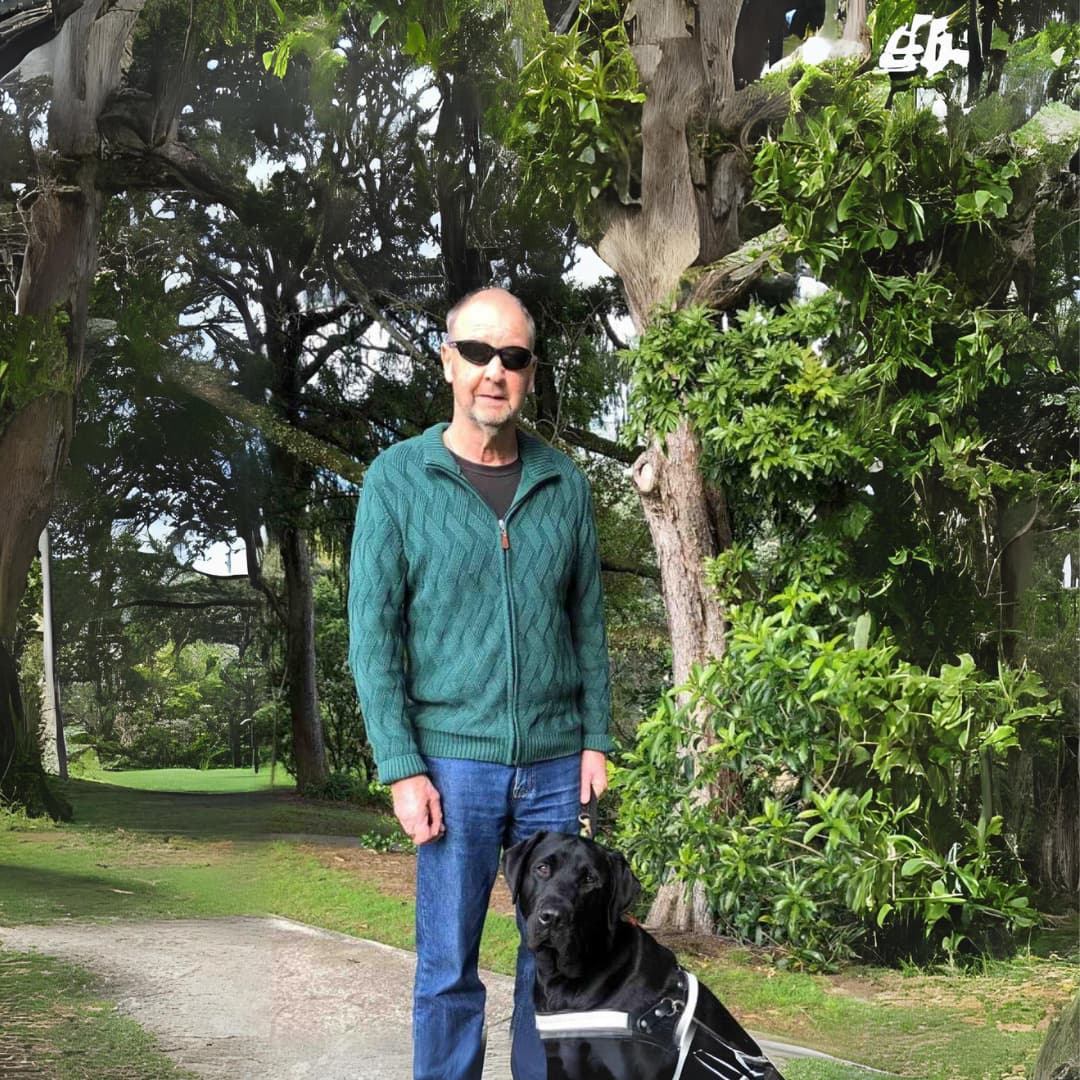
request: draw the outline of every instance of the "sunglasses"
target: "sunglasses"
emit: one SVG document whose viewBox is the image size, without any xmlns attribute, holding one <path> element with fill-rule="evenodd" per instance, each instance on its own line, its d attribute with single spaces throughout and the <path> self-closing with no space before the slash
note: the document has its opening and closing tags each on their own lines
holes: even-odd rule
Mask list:
<svg viewBox="0 0 1080 1080">
<path fill-rule="evenodd" d="M 498 356 L 504 368 L 511 371 L 519 371 L 528 367 L 534 356 L 532 350 L 518 346 L 508 346 L 496 348 L 485 342 L 474 340 L 463 340 L 459 341 L 447 341 L 446 344 L 454 348 L 469 362 L 477 366 L 486 366 L 494 356 Z"/>
</svg>

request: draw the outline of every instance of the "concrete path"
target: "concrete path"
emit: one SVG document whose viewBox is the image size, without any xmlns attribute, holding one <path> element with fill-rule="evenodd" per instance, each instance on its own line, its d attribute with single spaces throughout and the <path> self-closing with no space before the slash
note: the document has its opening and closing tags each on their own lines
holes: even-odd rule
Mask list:
<svg viewBox="0 0 1080 1080">
<path fill-rule="evenodd" d="M 84 966 L 103 977 L 103 992 L 118 1003 L 122 1011 L 158 1037 L 162 1049 L 185 1068 L 214 1080 L 411 1080 L 410 997 L 415 958 L 412 953 L 279 918 L 235 918 L 101 923 L 65 922 L 0 929 L 0 946 L 21 951 L 34 950 Z M 509 1080 L 509 1026 L 513 979 L 487 972 L 489 1037 L 484 1080 Z M 795 1056 L 824 1057 L 816 1052 L 758 1038 L 778 1066 Z"/>
</svg>

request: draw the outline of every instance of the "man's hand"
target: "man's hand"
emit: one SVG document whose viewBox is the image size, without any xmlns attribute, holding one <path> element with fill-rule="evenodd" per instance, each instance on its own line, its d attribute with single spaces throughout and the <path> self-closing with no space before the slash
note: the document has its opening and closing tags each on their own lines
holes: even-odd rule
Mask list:
<svg viewBox="0 0 1080 1080">
<path fill-rule="evenodd" d="M 440 795 L 426 774 L 420 774 L 393 782 L 390 786 L 395 814 L 405 832 L 417 846 L 438 838 L 444 834 Z"/>
<path fill-rule="evenodd" d="M 593 793 L 598 799 L 607 788 L 608 784 L 605 753 L 592 750 L 583 750 L 581 754 L 581 764 L 580 801 L 583 805 L 589 802 Z"/>
</svg>

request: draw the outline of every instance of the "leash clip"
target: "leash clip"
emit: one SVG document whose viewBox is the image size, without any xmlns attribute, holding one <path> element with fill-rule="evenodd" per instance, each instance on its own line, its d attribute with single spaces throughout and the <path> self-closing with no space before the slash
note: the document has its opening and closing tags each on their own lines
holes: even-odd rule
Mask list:
<svg viewBox="0 0 1080 1080">
<path fill-rule="evenodd" d="M 595 840 L 597 812 L 597 798 L 595 792 L 591 792 L 591 796 L 588 802 L 581 804 L 578 817 L 580 827 L 578 835 L 585 839 Z"/>
</svg>

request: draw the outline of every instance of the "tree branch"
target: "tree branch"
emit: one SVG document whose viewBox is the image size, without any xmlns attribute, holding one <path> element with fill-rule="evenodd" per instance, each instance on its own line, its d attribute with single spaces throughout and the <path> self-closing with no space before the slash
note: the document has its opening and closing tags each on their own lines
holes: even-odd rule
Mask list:
<svg viewBox="0 0 1080 1080">
<path fill-rule="evenodd" d="M 259 431 L 264 438 L 310 464 L 337 474 L 343 478 L 362 484 L 365 468 L 353 459 L 327 443 L 304 431 L 287 423 L 269 407 L 249 401 L 228 384 L 219 373 L 203 364 L 174 360 L 163 369 L 166 379 L 216 408 L 225 415 Z"/>
<path fill-rule="evenodd" d="M 579 428 L 567 426 L 558 431 L 559 437 L 567 443 L 611 459 L 630 465 L 644 452 L 642 447 L 626 447 L 615 441 Z"/>
<path fill-rule="evenodd" d="M 609 316 L 607 312 L 601 312 L 600 318 L 608 338 L 614 347 L 619 350 L 626 350 L 627 344 L 617 334 L 611 324 Z"/>
<path fill-rule="evenodd" d="M 217 607 L 253 608 L 258 606 L 260 601 L 256 599 L 227 599 L 222 598 L 202 601 L 176 601 L 160 599 L 147 599 L 131 601 L 111 606 L 108 610 L 115 611 L 138 607 L 145 607 L 175 609 L 203 609 Z"/>
<path fill-rule="evenodd" d="M 391 321 L 387 319 L 374 302 L 369 292 L 356 271 L 344 257 L 334 261 L 333 270 L 345 291 L 370 318 L 381 326 L 395 343 L 418 363 L 422 365 L 430 365 L 435 361 L 431 354 L 421 350 L 414 342 L 405 337 Z"/>
<path fill-rule="evenodd" d="M 655 581 L 660 581 L 660 574 L 657 568 L 637 564 L 625 563 L 621 561 L 602 557 L 600 561 L 600 568 L 602 572 L 629 574 Z"/>
</svg>

